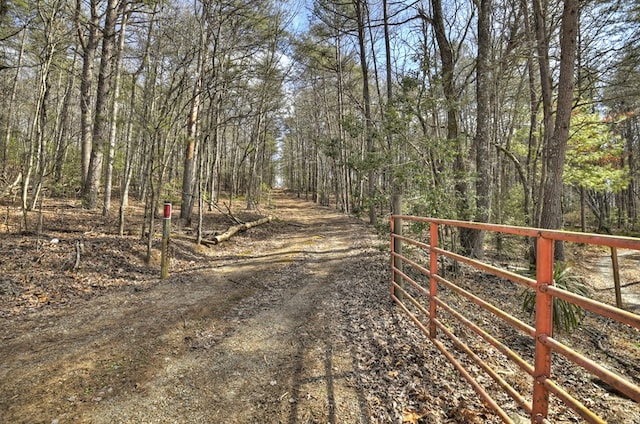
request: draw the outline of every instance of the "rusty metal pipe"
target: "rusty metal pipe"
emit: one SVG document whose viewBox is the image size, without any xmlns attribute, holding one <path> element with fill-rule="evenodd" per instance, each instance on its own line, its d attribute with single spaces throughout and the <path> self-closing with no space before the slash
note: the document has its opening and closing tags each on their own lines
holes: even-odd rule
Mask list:
<svg viewBox="0 0 640 424">
<path fill-rule="evenodd" d="M 463 316 L 449 305 L 445 303 L 442 299 L 437 299 L 437 303 L 443 308 L 466 326 L 477 334 L 497 349 L 513 362 L 521 369 L 533 377 L 534 370 L 533 366 L 527 362 L 515 352 L 481 328 Z"/>
<path fill-rule="evenodd" d="M 535 328 L 530 326 L 527 324 L 483 300 L 471 293 L 459 287 L 438 275 L 434 277 L 441 283 L 453 291 L 461 295 L 495 315 L 519 330 L 533 338 L 535 337 Z"/>
<path fill-rule="evenodd" d="M 427 318 L 430 318 L 429 311 L 420 304 L 418 300 L 417 300 L 412 296 L 402 287 L 398 285 L 394 282 L 392 282 L 401 293 L 408 298 L 410 302 L 424 314 Z"/>
<path fill-rule="evenodd" d="M 473 377 L 466 369 L 446 348 L 439 340 L 431 339 L 441 351 L 472 386 L 478 395 L 486 402 L 488 406 L 496 412 L 505 423 L 512 423 L 513 421 L 477 381 Z M 454 343 L 463 345 L 455 335 L 438 320 L 433 320 L 440 330 L 446 334 Z"/>
<path fill-rule="evenodd" d="M 417 282 L 403 272 L 399 270 L 395 269 L 395 273 L 403 277 L 404 280 L 408 282 L 415 288 L 422 292 L 424 294 L 428 296 L 429 293 L 427 289 L 426 289 Z M 394 288 L 399 286 L 392 278 L 392 283 L 394 284 Z"/>
<path fill-rule="evenodd" d="M 430 271 L 427 269 L 423 267 L 416 262 L 410 259 L 405 256 L 395 253 L 392 255 L 396 256 L 402 260 L 404 264 L 408 264 L 419 271 L 426 276 L 430 276 Z"/>
<path fill-rule="evenodd" d="M 542 378 L 549 378 L 551 374 L 551 349 L 541 341 L 541 336 L 553 334 L 552 310 L 553 300 L 552 296 L 539 290 L 536 295 L 535 324 L 535 345 L 534 368 L 533 407 L 532 416 L 547 418 L 549 406 L 549 392 L 542 382 Z M 537 254 L 536 263 L 538 287 L 542 285 L 553 285 L 554 261 L 554 243 L 553 239 L 537 238 Z"/>
<path fill-rule="evenodd" d="M 429 278 L 429 308 L 431 320 L 430 323 L 430 337 L 435 340 L 436 334 L 436 328 L 435 321 L 437 318 L 437 305 L 435 301 L 437 295 L 438 285 L 435 277 L 438 271 L 437 252 L 433 251 L 438 245 L 438 226 L 432 222 L 430 225 L 430 238 L 429 257 L 430 261 Z"/>
<path fill-rule="evenodd" d="M 640 387 L 629 382 L 625 379 L 601 366 L 592 360 L 580 354 L 549 336 L 542 336 L 540 341 L 555 351 L 561 354 L 571 361 L 580 366 L 592 374 L 598 377 L 635 401 L 640 403 Z"/>
<path fill-rule="evenodd" d="M 495 224 L 480 223 L 454 220 L 419 217 L 402 215 L 394 215 L 395 218 L 399 218 L 403 220 L 417 222 L 429 223 L 496 232 L 527 237 L 541 238 L 585 244 L 594 244 L 636 250 L 640 250 L 640 244 L 637 238 L 630 237 L 592 234 L 558 230 L 554 230 Z"/>
<path fill-rule="evenodd" d="M 392 219 L 426 223 L 430 225 L 430 244 L 399 235 L 391 235 L 401 240 L 428 252 L 429 268 L 421 264 L 420 260 L 409 259 L 391 250 L 392 260 L 392 298 L 417 326 L 436 346 L 470 383 L 482 399 L 506 422 L 512 422 L 490 396 L 436 336 L 437 329 L 466 353 L 492 377 L 498 385 L 529 413 L 533 422 L 549 422 L 549 396 L 554 395 L 588 422 L 598 423 L 605 422 L 551 379 L 552 351 L 557 352 L 636 401 L 640 403 L 640 387 L 559 342 L 553 338 L 552 306 L 554 298 L 563 299 L 598 314 L 640 329 L 640 316 L 572 293 L 553 286 L 553 245 L 556 240 L 632 249 L 640 251 L 640 240 L 628 237 L 621 237 L 458 221 L 396 215 Z M 439 225 L 477 229 L 537 239 L 536 281 L 512 272 L 438 247 L 438 231 Z M 481 270 L 536 290 L 535 328 L 530 326 L 471 293 L 438 275 L 438 255 L 443 255 Z M 533 375 L 532 401 L 531 405 L 467 346 L 438 320 L 437 309 L 442 309 L 487 342 L 526 372 Z M 514 351 L 457 311 L 437 296 L 440 285 L 459 294 L 515 328 L 533 337 L 536 349 L 533 366 L 525 361 Z M 395 260 L 404 262 L 429 278 L 428 289 L 394 266 Z M 424 301 L 411 295 L 394 280 L 399 276 L 426 297 Z M 410 311 L 400 298 L 393 294 L 396 290 L 429 320 L 427 324 Z"/>
<path fill-rule="evenodd" d="M 450 258 L 470 265 L 477 269 L 479 269 L 500 277 L 504 278 L 521 285 L 535 290 L 536 286 L 536 281 L 533 279 L 481 262 L 455 253 L 437 248 L 439 249 L 433 249 L 438 253 Z"/>
<path fill-rule="evenodd" d="M 405 236 L 395 235 L 394 234 L 394 238 L 397 239 L 401 240 L 412 245 L 419 247 L 425 250 L 429 250 L 429 245 L 426 243 L 415 240 Z"/>
<path fill-rule="evenodd" d="M 547 285 L 543 285 L 539 288 L 542 292 L 551 294 L 555 297 L 568 301 L 582 307 L 595 313 L 615 320 L 629 325 L 636 328 L 640 328 L 640 315 L 639 315 L 587 298 L 581 296 L 567 291 L 554 286 Z"/>
<path fill-rule="evenodd" d="M 559 386 L 553 381 L 549 379 L 544 379 L 543 383 L 547 389 L 561 400 L 579 415 L 589 423 L 606 424 L 606 421 L 592 412 L 584 405 Z"/>
</svg>

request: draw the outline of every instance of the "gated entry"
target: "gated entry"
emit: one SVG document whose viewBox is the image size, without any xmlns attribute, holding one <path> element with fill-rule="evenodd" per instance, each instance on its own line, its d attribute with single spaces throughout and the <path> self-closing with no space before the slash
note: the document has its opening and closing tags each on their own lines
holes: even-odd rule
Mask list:
<svg viewBox="0 0 640 424">
<path fill-rule="evenodd" d="M 550 396 L 554 396 L 587 422 L 604 423 L 607 418 L 600 417 L 586 406 L 576 393 L 561 384 L 559 376 L 552 377 L 553 353 L 560 355 L 637 403 L 640 403 L 640 388 L 637 382 L 609 370 L 603 365 L 554 338 L 553 331 L 553 299 L 561 299 L 591 312 L 631 327 L 636 337 L 635 346 L 640 351 L 640 315 L 588 298 L 554 286 L 554 242 L 559 241 L 640 250 L 640 239 L 477 223 L 397 215 L 391 217 L 391 297 L 450 361 L 484 401 L 504 422 L 511 423 L 512 419 L 479 380 L 464 364 L 456 352 L 466 353 L 466 362 L 473 361 L 494 381 L 498 388 L 507 393 L 523 411 L 530 416 L 532 423 L 550 422 Z M 507 269 L 461 255 L 439 244 L 439 237 L 447 231 L 461 228 L 479 230 L 495 235 L 510 235 L 536 239 L 536 271 L 534 279 Z M 535 291 L 535 317 L 531 323 L 504 311 L 501 304 L 493 304 L 447 278 L 444 271 L 445 264 L 464 264 Z M 535 349 L 531 363 L 522 354 L 495 336 L 473 317 L 465 315 L 443 299 L 440 293 L 446 290 L 455 293 L 523 334 Z M 471 347 L 440 319 L 444 315 L 468 329 L 531 377 L 532 383 L 527 393 L 521 393 Z M 405 225 L 429 226 L 424 241 L 415 236 L 399 235 L 403 232 L 394 230 Z M 400 243 L 412 250 L 414 254 L 409 255 L 398 248 Z"/>
</svg>

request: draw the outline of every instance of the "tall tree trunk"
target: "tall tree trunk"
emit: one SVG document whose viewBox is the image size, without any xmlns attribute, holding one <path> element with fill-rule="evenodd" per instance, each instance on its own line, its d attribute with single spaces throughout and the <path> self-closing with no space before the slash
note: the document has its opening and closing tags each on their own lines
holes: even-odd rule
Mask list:
<svg viewBox="0 0 640 424">
<path fill-rule="evenodd" d="M 53 169 L 54 181 L 58 183 L 62 182 L 63 176 L 63 169 L 68 146 L 73 136 L 73 131 L 71 121 L 71 110 L 74 99 L 73 94 L 75 89 L 76 75 L 76 66 L 78 55 L 75 51 L 70 68 L 70 73 L 67 77 L 67 82 L 63 96 L 61 109 L 59 113 L 59 123 L 56 137 L 55 160 Z"/>
<path fill-rule="evenodd" d="M 50 84 L 49 79 L 52 60 L 52 55 L 55 48 L 53 45 L 48 45 L 45 59 L 38 73 L 38 90 L 36 107 L 30 129 L 28 139 L 28 146 L 25 150 L 26 161 L 23 165 L 24 169 L 24 173 L 21 198 L 24 224 L 24 230 L 28 231 L 28 211 L 34 208 L 37 203 L 37 199 L 42 177 L 44 173 L 45 161 L 43 157 L 45 150 L 44 146 L 45 142 L 45 128 L 47 120 L 47 112 L 48 100 L 50 92 Z M 31 193 L 31 205 L 29 202 L 29 187 L 32 182 Z"/>
<path fill-rule="evenodd" d="M 146 42 L 144 46 L 144 53 L 139 67 L 131 76 L 131 90 L 126 134 L 125 139 L 126 150 L 125 157 L 125 165 L 121 189 L 121 200 L 119 210 L 119 234 L 123 235 L 124 231 L 125 209 L 128 205 L 130 184 L 133 176 L 134 160 L 135 153 L 132 143 L 134 116 L 134 111 L 136 107 L 136 95 L 138 78 L 145 68 L 149 68 L 150 50 L 153 30 L 159 5 L 159 2 L 156 2 L 148 22 Z M 151 78 L 145 77 L 143 108 L 145 119 L 150 115 L 150 111 L 153 107 L 153 100 L 150 101 L 152 105 L 149 107 L 150 90 L 149 88 Z"/>
<path fill-rule="evenodd" d="M 212 144 L 210 154 L 211 155 L 209 181 L 209 199 L 211 203 L 216 203 L 218 200 L 218 195 L 219 193 L 216 186 L 220 179 L 219 176 L 220 147 L 221 125 L 221 100 L 218 96 L 214 96 L 212 107 L 212 115 L 213 113 L 212 122 Z"/>
<path fill-rule="evenodd" d="M 628 118 L 623 125 L 624 138 L 626 138 L 626 150 L 630 179 L 625 193 L 626 195 L 625 203 L 627 204 L 627 217 L 628 221 L 631 225 L 630 229 L 635 230 L 638 223 L 638 199 L 636 194 L 638 189 L 637 174 L 637 166 L 636 161 L 637 153 L 634 147 L 634 133 L 633 129 L 636 118 Z"/>
<path fill-rule="evenodd" d="M 156 201 L 155 194 L 156 192 L 154 184 L 154 174 L 153 172 L 155 160 L 155 153 L 153 150 L 154 141 L 151 144 L 150 157 L 146 160 L 150 163 L 147 169 L 148 173 L 144 178 L 147 180 L 150 187 L 145 198 L 145 213 L 143 221 L 141 233 L 143 240 L 146 234 L 146 248 L 145 263 L 150 264 L 152 257 L 153 238 L 155 230 L 155 205 Z"/>
<path fill-rule="evenodd" d="M 340 142 L 340 175 L 343 206 L 343 211 L 347 213 L 351 211 L 351 195 L 352 189 L 351 185 L 350 172 L 348 164 L 348 154 L 346 142 L 347 135 L 343 124 L 345 116 L 344 93 L 344 75 L 342 63 L 343 58 L 341 40 L 341 36 L 336 34 L 335 52 L 337 67 L 337 90 L 338 112 L 338 135 Z"/>
<path fill-rule="evenodd" d="M 118 100 L 121 82 L 121 66 L 122 52 L 124 48 L 127 24 L 130 13 L 127 9 L 129 4 L 128 0 L 122 3 L 121 7 L 122 9 L 121 14 L 122 18 L 115 57 L 113 61 L 115 69 L 113 79 L 113 96 L 109 113 L 111 121 L 109 132 L 107 159 L 105 174 L 105 184 L 102 216 L 107 216 L 110 209 L 112 189 L 113 171 L 115 158 L 116 138 L 117 131 Z"/>
<path fill-rule="evenodd" d="M 547 14 L 547 5 L 542 3 L 543 0 L 533 0 L 533 10 L 535 26 L 536 42 L 536 48 L 538 59 L 538 65 L 540 76 L 541 91 L 543 111 L 543 150 L 542 167 L 540 175 L 540 184 L 538 190 L 536 208 L 534 212 L 534 226 L 541 226 L 541 217 L 542 209 L 546 195 L 544 192 L 548 164 L 549 148 L 552 142 L 554 129 L 553 124 L 553 106 L 552 77 L 550 68 L 549 53 L 549 42 L 547 32 L 547 23 L 544 18 Z"/>
<path fill-rule="evenodd" d="M 125 153 L 125 160 L 122 180 L 121 185 L 120 202 L 118 218 L 118 232 L 121 237 L 124 233 L 125 213 L 125 209 L 128 205 L 129 190 L 132 177 L 133 163 L 133 147 L 131 141 L 132 141 L 133 123 L 133 111 L 135 106 L 135 102 L 137 82 L 137 76 L 135 73 L 132 77 L 132 82 L 130 104 L 125 140 L 125 144 L 126 148 Z"/>
<path fill-rule="evenodd" d="M 563 174 L 574 96 L 574 75 L 576 52 L 576 45 L 579 16 L 579 0 L 565 0 L 561 25 L 560 45 L 561 51 L 557 106 L 553 137 L 550 144 L 546 150 L 547 173 L 544 182 L 544 196 L 540 223 L 542 228 L 557 229 L 562 228 L 562 200 Z M 555 242 L 555 260 L 564 261 L 564 250 L 562 242 Z"/>
<path fill-rule="evenodd" d="M 457 90 L 455 83 L 454 72 L 455 68 L 453 48 L 447 37 L 441 0 L 431 0 L 433 18 L 428 18 L 422 11 L 422 17 L 430 22 L 433 26 L 442 64 L 442 83 L 447 106 L 447 140 L 454 145 L 456 150 L 454 159 L 456 207 L 458 219 L 467 220 L 471 218 L 468 195 L 467 168 L 465 162 L 465 150 L 462 142 L 459 138 L 458 110 L 459 104 Z M 469 243 L 468 230 L 461 228 L 460 235 L 461 244 L 467 252 L 471 247 Z"/>
<path fill-rule="evenodd" d="M 260 142 L 262 133 L 261 130 L 263 123 L 263 109 L 264 93 L 262 93 L 257 112 L 256 121 L 251 133 L 251 142 L 253 146 L 249 156 L 249 171 L 247 176 L 246 207 L 249 210 L 253 210 L 259 202 L 259 190 L 260 192 L 258 173 L 258 165 L 261 142 Z"/>
<path fill-rule="evenodd" d="M 95 209 L 97 205 L 103 161 L 104 147 L 109 135 L 109 121 L 108 108 L 111 85 L 114 54 L 116 42 L 117 0 L 108 0 L 106 7 L 100 66 L 98 79 L 92 143 L 91 156 L 87 177 L 84 188 L 83 205 L 89 209 Z"/>
<path fill-rule="evenodd" d="M 58 15 L 60 4 L 53 4 L 51 9 L 38 9 L 38 14 L 42 21 L 43 26 L 42 31 L 44 45 L 41 51 L 41 62 L 38 74 L 38 91 L 36 109 L 34 115 L 33 125 L 30 134 L 30 149 L 29 168 L 24 179 L 23 194 L 23 208 L 26 203 L 27 193 L 30 176 L 34 176 L 31 189 L 31 204 L 28 208 L 33 209 L 37 206 L 40 193 L 43 186 L 45 177 L 48 172 L 47 168 L 49 163 L 47 155 L 51 150 L 48 146 L 48 140 L 55 140 L 55 131 L 47 131 L 49 120 L 49 111 L 51 92 L 51 72 L 60 41 L 57 30 L 58 26 Z"/>
<path fill-rule="evenodd" d="M 80 88 L 80 97 L 81 145 L 81 176 L 83 188 L 85 186 L 89 170 L 89 166 L 91 157 L 92 141 L 92 118 L 94 65 L 94 61 L 98 45 L 99 17 L 98 6 L 99 8 L 99 0 L 90 0 L 90 19 L 86 26 L 86 36 L 84 32 L 85 28 L 81 25 L 80 20 L 82 9 L 82 0 L 76 0 L 76 22 L 79 39 L 82 47 L 82 52 L 83 64 Z"/>
<path fill-rule="evenodd" d="M 197 186 L 198 212 L 197 216 L 196 237 L 196 243 L 199 244 L 202 242 L 203 232 L 204 201 L 204 170 L 207 146 L 204 140 L 200 145 L 200 152 L 198 156 L 198 160 Z"/>
<path fill-rule="evenodd" d="M 38 110 L 39 110 L 35 133 L 35 141 L 36 147 L 34 159 L 34 169 L 36 172 L 34 176 L 31 192 L 32 196 L 30 208 L 32 210 L 36 208 L 38 200 L 42 187 L 48 161 L 46 156 L 48 152 L 47 145 L 47 140 L 50 136 L 45 133 L 47 127 L 48 119 L 49 100 L 51 92 L 50 72 L 53 59 L 53 55 L 56 48 L 52 41 L 48 48 L 48 52 L 47 57 L 41 71 L 42 75 L 40 91 L 39 105 Z"/>
<path fill-rule="evenodd" d="M 182 203 L 180 211 L 180 218 L 184 220 L 187 225 L 190 223 L 192 217 L 194 202 L 194 197 L 196 160 L 196 156 L 200 103 L 200 85 L 201 81 L 198 77 L 194 90 L 194 94 L 187 124 L 188 130 L 187 138 L 185 148 L 182 187 Z"/>
<path fill-rule="evenodd" d="M 16 102 L 17 90 L 20 74 L 24 57 L 25 43 L 27 32 L 25 27 L 21 38 L 20 49 L 16 69 L 13 78 L 11 91 L 6 118 L 6 127 L 3 135 L 4 141 L 1 151 L 0 176 L 5 177 L 6 175 L 6 168 L 8 157 L 9 147 L 11 142 L 13 110 L 15 102 Z"/>
<path fill-rule="evenodd" d="M 397 171 L 401 165 L 399 158 L 400 153 L 396 146 L 392 131 L 387 131 L 387 140 L 389 151 L 392 156 L 392 173 L 391 180 L 392 200 L 391 204 L 392 213 L 397 215 L 402 214 L 403 183 L 397 175 Z M 393 98 L 393 89 L 390 39 L 388 9 L 388 0 L 383 0 L 383 22 L 386 66 L 385 64 L 386 82 L 386 101 L 387 105 L 386 110 L 387 117 L 389 120 L 389 112 L 392 106 Z M 401 232 L 401 228 L 396 228 L 397 231 Z"/>
<path fill-rule="evenodd" d="M 203 7 L 202 16 L 199 17 L 199 48 L 197 56 L 196 71 L 192 96 L 187 124 L 187 136 L 185 148 L 184 159 L 182 187 L 182 202 L 180 210 L 180 217 L 186 224 L 190 224 L 192 216 L 195 199 L 196 165 L 198 146 L 198 140 L 200 127 L 201 95 L 203 80 L 204 65 L 208 56 L 206 51 L 209 40 L 206 23 L 204 5 Z"/>
<path fill-rule="evenodd" d="M 362 83 L 364 110 L 366 147 L 368 174 L 368 184 L 367 188 L 369 204 L 369 224 L 376 224 L 376 213 L 374 201 L 376 186 L 376 174 L 373 163 L 374 162 L 375 146 L 373 135 L 373 127 L 371 111 L 371 100 L 369 86 L 369 76 L 367 59 L 366 54 L 365 16 L 367 5 L 366 0 L 354 0 L 354 7 L 356 14 L 356 19 L 360 65 L 363 79 Z"/>
<path fill-rule="evenodd" d="M 491 184 L 490 143 L 490 127 L 491 123 L 489 98 L 490 88 L 490 68 L 489 59 L 491 46 L 490 29 L 491 0 L 480 0 L 478 14 L 478 49 L 476 65 L 476 91 L 477 109 L 476 132 L 474 141 L 476 150 L 476 205 L 475 220 L 481 222 L 488 222 L 490 217 L 491 203 Z M 477 231 L 473 230 L 469 232 L 472 257 L 482 258 L 484 254 L 484 231 Z"/>
<path fill-rule="evenodd" d="M 523 185 L 524 199 L 523 206 L 525 217 L 525 223 L 527 226 L 536 225 L 532 205 L 535 201 L 534 197 L 536 177 L 536 167 L 538 156 L 538 117 L 539 101 L 536 86 L 534 53 L 535 47 L 535 35 L 531 28 L 528 0 L 521 0 L 521 6 L 524 11 L 523 16 L 526 40 L 531 50 L 527 57 L 527 69 L 529 96 L 529 122 L 528 145 L 526 160 L 526 182 L 523 180 Z"/>
</svg>

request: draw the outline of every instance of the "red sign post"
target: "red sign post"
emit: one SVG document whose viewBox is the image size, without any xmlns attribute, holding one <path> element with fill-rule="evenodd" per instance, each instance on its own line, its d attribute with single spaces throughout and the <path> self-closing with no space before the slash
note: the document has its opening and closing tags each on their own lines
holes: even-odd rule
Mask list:
<svg viewBox="0 0 640 424">
<path fill-rule="evenodd" d="M 168 277 L 169 273 L 169 259 L 168 250 L 171 228 L 171 203 L 165 200 L 164 205 L 163 234 L 162 238 L 161 259 L 161 278 L 164 279 Z"/>
</svg>

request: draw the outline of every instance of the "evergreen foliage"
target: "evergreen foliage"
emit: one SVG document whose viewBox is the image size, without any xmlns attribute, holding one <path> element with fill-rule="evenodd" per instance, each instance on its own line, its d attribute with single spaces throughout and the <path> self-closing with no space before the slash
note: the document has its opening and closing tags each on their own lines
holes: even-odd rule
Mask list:
<svg viewBox="0 0 640 424">
<path fill-rule="evenodd" d="M 569 333 L 578 328 L 584 316 L 585 312 L 581 307 L 563 299 L 553 298 L 553 324 L 555 329 L 564 331 Z M 587 298 L 591 295 L 588 288 L 581 279 L 571 273 L 571 268 L 561 263 L 557 263 L 554 269 L 554 286 L 567 291 Z M 522 294 L 523 310 L 531 315 L 535 312 L 536 294 L 533 290 L 527 289 Z"/>
</svg>

